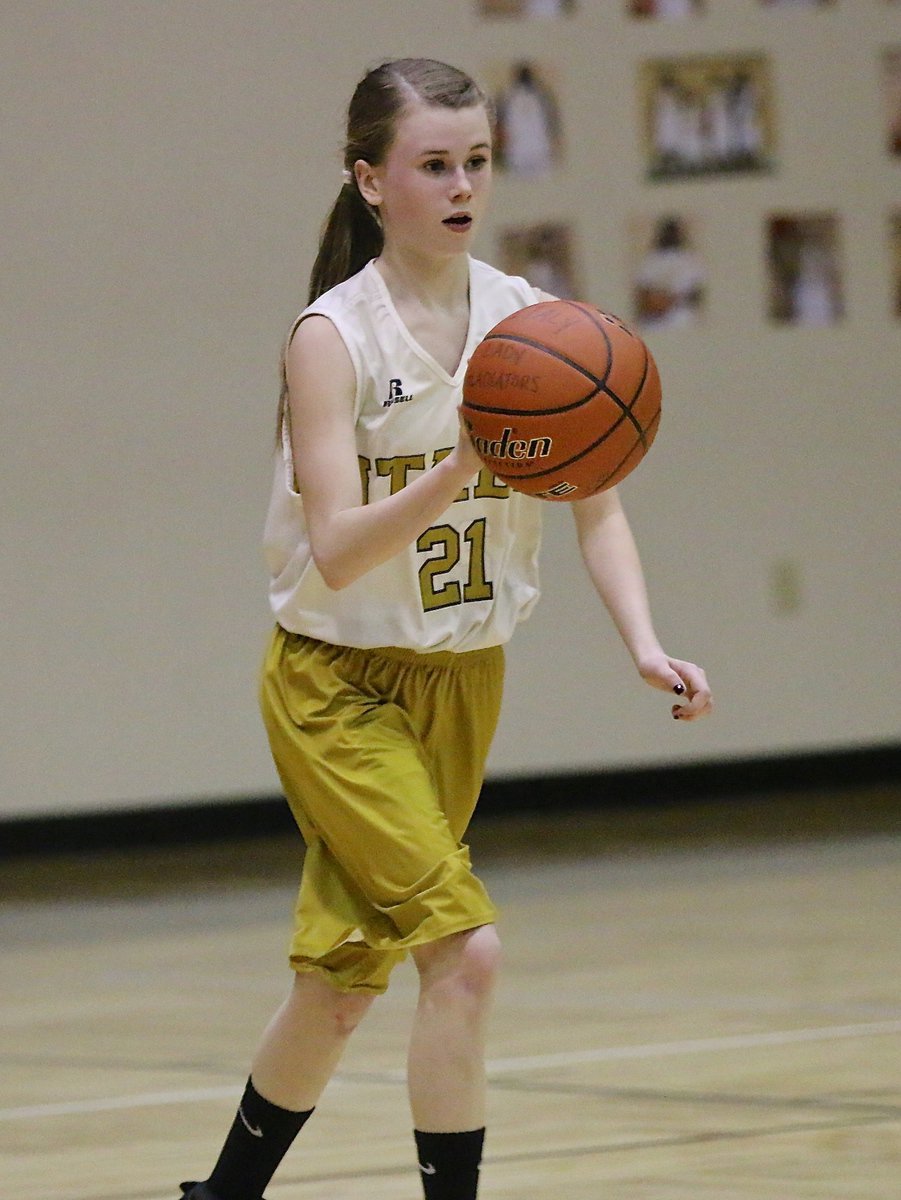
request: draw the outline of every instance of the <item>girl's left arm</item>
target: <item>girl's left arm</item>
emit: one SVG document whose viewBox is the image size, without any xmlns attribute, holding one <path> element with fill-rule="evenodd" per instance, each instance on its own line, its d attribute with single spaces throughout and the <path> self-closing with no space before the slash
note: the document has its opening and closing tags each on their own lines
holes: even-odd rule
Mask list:
<svg viewBox="0 0 901 1200">
<path fill-rule="evenodd" d="M 681 720 L 693 720 L 710 712 L 712 707 L 711 693 L 704 670 L 693 663 L 669 657 L 662 648 L 654 630 L 644 575 L 636 545 L 616 489 L 612 488 L 595 496 L 571 503 L 581 553 L 589 574 L 642 678 L 653 687 L 681 696 L 683 700 L 672 708 L 672 715 Z"/>
</svg>

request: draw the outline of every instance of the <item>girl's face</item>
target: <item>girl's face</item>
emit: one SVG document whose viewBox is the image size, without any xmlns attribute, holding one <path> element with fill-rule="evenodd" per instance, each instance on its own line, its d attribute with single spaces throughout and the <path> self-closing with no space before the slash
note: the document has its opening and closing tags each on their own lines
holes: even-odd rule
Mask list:
<svg viewBox="0 0 901 1200">
<path fill-rule="evenodd" d="M 383 162 L 375 167 L 359 159 L 356 165 L 358 183 L 365 199 L 378 208 L 386 244 L 431 256 L 453 255 L 468 249 L 487 206 L 491 188 L 491 133 L 487 114 L 482 104 L 455 110 L 439 106 L 415 104 L 399 118 L 394 139 Z"/>
</svg>

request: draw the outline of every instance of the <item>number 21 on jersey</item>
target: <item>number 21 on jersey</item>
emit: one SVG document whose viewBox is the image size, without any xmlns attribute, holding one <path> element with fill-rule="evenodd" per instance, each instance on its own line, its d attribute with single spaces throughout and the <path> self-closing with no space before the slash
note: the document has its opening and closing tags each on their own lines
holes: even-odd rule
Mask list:
<svg viewBox="0 0 901 1200">
<path fill-rule="evenodd" d="M 454 526 L 447 524 L 435 525 L 424 531 L 416 541 L 417 550 L 427 556 L 419 569 L 420 592 L 424 611 L 428 612 L 458 604 L 493 599 L 493 585 L 486 577 L 485 551 L 486 531 L 486 518 L 482 517 L 470 522 L 461 535 Z"/>
</svg>

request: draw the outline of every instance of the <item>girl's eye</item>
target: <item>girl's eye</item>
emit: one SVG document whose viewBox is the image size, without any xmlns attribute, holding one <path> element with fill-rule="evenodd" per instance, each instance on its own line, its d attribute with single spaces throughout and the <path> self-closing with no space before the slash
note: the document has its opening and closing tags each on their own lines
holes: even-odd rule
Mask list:
<svg viewBox="0 0 901 1200">
<path fill-rule="evenodd" d="M 433 160 L 427 160 L 423 165 L 424 169 L 430 173 L 439 173 L 444 172 L 447 168 L 447 164 L 444 160 L 437 159 Z M 486 166 L 490 161 L 488 155 L 476 155 L 467 161 L 467 168 L 471 170 L 480 170 Z"/>
</svg>

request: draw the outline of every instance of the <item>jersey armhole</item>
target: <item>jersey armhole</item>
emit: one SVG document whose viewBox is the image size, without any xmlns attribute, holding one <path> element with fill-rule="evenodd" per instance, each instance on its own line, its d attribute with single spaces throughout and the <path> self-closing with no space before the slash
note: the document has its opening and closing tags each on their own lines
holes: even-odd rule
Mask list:
<svg viewBox="0 0 901 1200">
<path fill-rule="evenodd" d="M 314 316 L 322 317 L 328 320 L 339 335 L 350 360 L 355 379 L 354 402 L 353 408 L 354 420 L 358 419 L 362 404 L 362 361 L 357 348 L 347 334 L 343 326 L 343 322 L 336 319 L 334 314 L 311 307 L 299 315 L 292 326 L 285 344 L 285 356 L 300 326 L 307 318 Z"/>
</svg>

